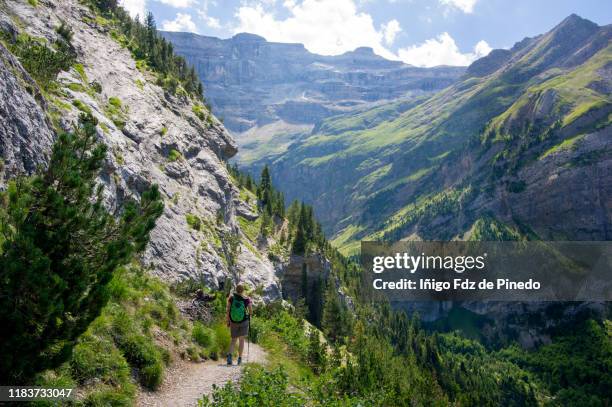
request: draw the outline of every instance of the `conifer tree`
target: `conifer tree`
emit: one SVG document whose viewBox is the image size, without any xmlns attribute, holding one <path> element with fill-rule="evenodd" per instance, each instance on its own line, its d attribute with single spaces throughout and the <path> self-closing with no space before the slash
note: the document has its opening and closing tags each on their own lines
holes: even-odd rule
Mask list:
<svg viewBox="0 0 612 407">
<path fill-rule="evenodd" d="M 266 206 L 271 205 L 271 188 L 272 190 L 271 178 L 268 166 L 266 164 L 262 171 L 260 178 L 260 182 L 257 193 L 258 199 L 260 200 L 262 208 L 266 208 Z"/>
<path fill-rule="evenodd" d="M 324 372 L 326 368 L 327 361 L 326 348 L 325 344 L 321 343 L 319 331 L 313 327 L 310 332 L 309 339 L 308 357 L 309 363 L 311 367 L 316 374 L 320 374 Z"/>
<path fill-rule="evenodd" d="M 334 284 L 335 277 L 332 274 L 328 279 L 325 291 L 323 305 L 322 318 L 321 325 L 323 330 L 327 337 L 334 342 L 348 333 L 348 325 L 347 312 L 340 300 Z"/>
<path fill-rule="evenodd" d="M 99 314 L 107 299 L 106 287 L 118 267 L 125 264 L 147 245 L 150 231 L 164 208 L 156 186 L 143 193 L 139 202 L 126 202 L 118 219 L 111 215 L 103 205 L 103 190 L 96 180 L 106 155 L 106 147 L 96 141 L 96 120 L 90 115 L 83 114 L 73 133 L 61 134 L 53 148 L 48 170 L 28 178 L 18 178 L 10 183 L 7 192 L 0 196 L 0 323 L 0 353 L 2 357 L 0 375 L 6 383 L 17 384 L 28 383 L 36 373 L 58 366 L 68 358 L 76 339 Z"/>
</svg>

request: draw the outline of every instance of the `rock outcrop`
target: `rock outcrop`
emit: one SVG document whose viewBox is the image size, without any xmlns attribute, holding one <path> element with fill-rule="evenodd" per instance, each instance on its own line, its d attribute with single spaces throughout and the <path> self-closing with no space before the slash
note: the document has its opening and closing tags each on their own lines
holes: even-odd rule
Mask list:
<svg viewBox="0 0 612 407">
<path fill-rule="evenodd" d="M 107 24 L 100 20 L 85 6 L 74 0 L 39 0 L 36 7 L 24 2 L 9 2 L 0 8 L 1 29 L 5 32 L 20 32 L 52 42 L 58 35 L 56 28 L 63 22 L 73 30 L 72 44 L 77 54 L 77 65 L 57 77 L 58 89 L 45 100 L 20 64 L 4 47 L 0 46 L 0 149 L 4 165 L 4 179 L 19 173 L 30 173 L 40 164 L 45 164 L 55 133 L 48 118 L 51 111 L 61 118 L 56 125 L 67 131 L 74 125 L 81 110 L 90 111 L 99 121 L 98 136 L 108 147 L 109 154 L 100 181 L 104 184 L 107 204 L 112 210 L 129 197 L 137 198 L 150 184 L 157 184 L 165 200 L 165 209 L 154 230 L 142 261 L 155 274 L 168 281 L 190 278 L 201 279 L 213 287 L 228 278 L 245 281 L 254 287 L 261 287 L 265 299 L 280 298 L 280 289 L 273 265 L 266 257 L 251 251 L 242 242 L 236 249 L 225 243 L 229 238 L 242 240 L 243 234 L 236 219 L 238 211 L 245 212 L 238 191 L 226 169 L 225 161 L 237 152 L 236 143 L 220 121 L 211 116 L 205 121 L 193 112 L 193 100 L 185 96 L 174 96 L 156 85 L 156 73 L 138 67 L 128 50 L 111 38 Z M 203 227 L 195 228 L 187 222 L 189 217 L 197 217 Z M 91 83 L 101 84 L 101 91 L 92 90 Z M 121 121 L 112 115 L 122 115 Z"/>
<path fill-rule="evenodd" d="M 428 93 L 445 87 L 454 82 L 465 71 L 462 67 L 415 68 L 398 61 L 387 60 L 375 54 L 371 48 L 362 47 L 338 56 L 324 56 L 311 53 L 301 44 L 290 44 L 269 42 L 257 35 L 242 33 L 226 40 L 187 33 L 165 32 L 162 34 L 173 43 L 175 50 L 193 64 L 207 89 L 207 98 L 231 131 L 238 133 L 282 119 L 290 123 L 294 122 L 315 124 L 328 115 L 350 111 L 356 107 L 364 107 L 376 102 Z"/>
<path fill-rule="evenodd" d="M 49 151 L 54 139 L 54 133 L 44 111 L 45 102 L 42 97 L 38 86 L 13 55 L 0 43 L 0 188 L 4 186 L 9 179 L 17 174 L 29 174 L 35 171 L 38 166 L 46 164 Z"/>
</svg>

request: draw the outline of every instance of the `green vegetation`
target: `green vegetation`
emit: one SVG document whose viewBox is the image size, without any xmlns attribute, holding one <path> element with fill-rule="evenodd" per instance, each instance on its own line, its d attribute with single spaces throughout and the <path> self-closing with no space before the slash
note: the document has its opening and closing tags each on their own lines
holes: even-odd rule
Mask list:
<svg viewBox="0 0 612 407">
<path fill-rule="evenodd" d="M 172 148 L 168 154 L 167 159 L 169 162 L 173 162 L 183 158 L 182 154 L 178 151 Z"/>
<path fill-rule="evenodd" d="M 66 34 L 67 38 L 62 36 L 49 45 L 45 39 L 40 39 L 32 37 L 26 34 L 20 34 L 13 40 L 8 33 L 0 32 L 0 39 L 4 40 L 7 47 L 12 53 L 18 57 L 22 65 L 37 82 L 40 87 L 47 90 L 53 87 L 55 78 L 59 72 L 68 70 L 74 63 L 76 58 L 76 54 L 70 42 L 71 35 Z M 69 29 L 60 27 L 63 33 L 67 33 Z"/>
<path fill-rule="evenodd" d="M 297 394 L 288 392 L 288 383 L 286 374 L 280 369 L 270 372 L 265 371 L 263 368 L 256 366 L 248 366 L 239 387 L 229 382 L 223 387 L 216 389 L 212 399 L 204 398 L 199 401 L 198 406 L 203 407 L 209 406 L 230 407 L 241 405 L 250 406 L 267 406 L 300 407 L 304 405 L 304 399 Z"/>
<path fill-rule="evenodd" d="M 575 136 L 562 141 L 562 142 L 552 147 L 543 153 L 540 157 L 541 160 L 547 157 L 552 154 L 554 154 L 563 150 L 567 150 L 575 148 L 577 142 L 578 142 L 586 135 L 580 134 Z"/>
<path fill-rule="evenodd" d="M 206 121 L 208 116 L 207 112 L 202 104 L 197 103 L 192 106 L 192 111 L 200 120 L 205 121 Z"/>
<path fill-rule="evenodd" d="M 0 216 L 0 290 L 4 295 L 0 296 L 0 321 L 5 328 L 0 335 L 0 350 L 4 355 L 0 375 L 15 384 L 28 382 L 36 373 L 59 366 L 68 359 L 76 340 L 99 314 L 106 302 L 106 288 L 116 268 L 127 262 L 147 244 L 148 236 L 163 208 L 156 187 L 143 193 L 139 204 L 127 201 L 119 220 L 108 213 L 102 203 L 102 190 L 95 181 L 106 155 L 106 147 L 96 141 L 95 127 L 97 122 L 91 115 L 80 116 L 79 126 L 74 133 L 62 133 L 54 146 L 48 169 L 30 178 L 19 178 L 11 182 L 1 197 Z"/>
<path fill-rule="evenodd" d="M 149 12 L 142 23 L 131 18 L 128 13 L 113 0 L 88 0 L 92 7 L 102 14 L 103 19 L 103 25 L 110 24 L 112 28 L 111 35 L 121 44 L 130 50 L 139 67 L 150 69 L 158 74 L 157 83 L 172 94 L 191 96 L 200 101 L 203 97 L 203 86 L 198 78 L 194 68 L 189 66 L 184 58 L 176 55 L 171 44 L 158 34 L 153 14 Z"/>
<path fill-rule="evenodd" d="M 127 113 L 128 111 L 127 106 L 123 106 L 121 101 L 118 97 L 110 96 L 105 107 L 105 114 L 119 129 L 123 129 L 126 123 L 127 119 Z"/>
<path fill-rule="evenodd" d="M 88 114 L 92 114 L 91 108 L 83 102 L 81 100 L 75 99 L 74 101 L 73 99 L 72 105 L 82 112 Z"/>
<path fill-rule="evenodd" d="M 549 405 L 562 406 L 603 406 L 608 404 L 612 398 L 612 377 L 610 373 L 612 369 L 612 322 L 606 321 L 599 323 L 593 320 L 589 320 L 575 324 L 558 335 L 553 343 L 540 347 L 537 351 L 531 352 L 525 351 L 514 345 L 499 352 L 504 358 L 529 371 L 534 372 L 537 378 L 550 393 L 553 398 Z"/>
<path fill-rule="evenodd" d="M 198 323 L 193 325 L 181 316 L 175 304 L 176 297 L 164 282 L 150 276 L 148 272 L 135 264 L 120 269 L 109 283 L 107 291 L 110 300 L 84 334 L 80 336 L 69 360 L 58 369 L 44 372 L 36 379 L 38 385 L 49 385 L 58 380 L 70 382 L 82 387 L 85 392 L 82 404 L 87 405 L 129 405 L 133 403 L 137 382 L 149 389 L 156 389 L 163 378 L 167 366 L 176 354 L 198 360 L 202 357 L 216 356 L 217 350 L 214 346 L 215 337 L 211 334 L 207 348 L 199 345 L 194 333 L 203 328 L 207 334 L 211 330 Z M 173 346 L 169 347 L 168 342 L 172 342 Z"/>
<path fill-rule="evenodd" d="M 203 225 L 202 220 L 196 215 L 189 213 L 190 214 L 186 214 L 186 221 L 189 226 L 193 229 L 197 231 L 201 230 Z"/>
</svg>

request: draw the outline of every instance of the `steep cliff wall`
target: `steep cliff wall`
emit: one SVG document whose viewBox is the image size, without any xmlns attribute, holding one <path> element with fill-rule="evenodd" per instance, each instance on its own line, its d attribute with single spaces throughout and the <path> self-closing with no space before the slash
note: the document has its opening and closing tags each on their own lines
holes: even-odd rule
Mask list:
<svg viewBox="0 0 612 407">
<path fill-rule="evenodd" d="M 65 0 L 56 1 L 38 0 L 36 7 L 24 2 L 0 3 L 0 20 L 5 39 L 10 42 L 12 34 L 21 33 L 51 43 L 59 35 L 56 30 L 62 21 L 73 30 L 72 44 L 76 52 L 76 63 L 69 71 L 59 73 L 56 87 L 45 92 L 40 91 L 15 58 L 0 45 L 0 151 L 5 168 L 3 180 L 17 173 L 32 172 L 38 164 L 43 164 L 51 146 L 55 131 L 70 130 L 83 110 L 90 112 L 99 120 L 98 137 L 108 146 L 109 154 L 100 181 L 104 184 L 108 207 L 115 208 L 128 196 L 137 197 L 149 185 L 158 184 L 165 201 L 165 210 L 152 233 L 150 242 L 142 261 L 153 273 L 169 281 L 187 278 L 202 279 L 213 286 L 229 277 L 242 280 L 262 289 L 265 298 L 280 298 L 279 286 L 272 263 L 244 243 L 244 235 L 236 219 L 240 213 L 248 217 L 258 216 L 240 198 L 239 193 L 225 167 L 225 161 L 237 152 L 236 144 L 220 122 L 206 110 L 200 112 L 194 107 L 195 101 L 186 96 L 172 95 L 156 85 L 156 74 L 134 60 L 129 51 L 112 38 L 116 36 L 111 24 L 77 1 Z M 229 243 L 239 241 L 237 246 Z"/>
</svg>

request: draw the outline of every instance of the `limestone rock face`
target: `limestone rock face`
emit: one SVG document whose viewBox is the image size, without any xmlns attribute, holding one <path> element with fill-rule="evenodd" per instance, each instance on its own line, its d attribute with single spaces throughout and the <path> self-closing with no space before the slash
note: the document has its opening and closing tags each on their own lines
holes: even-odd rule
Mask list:
<svg viewBox="0 0 612 407">
<path fill-rule="evenodd" d="M 90 9 L 75 0 L 40 0 L 36 8 L 25 2 L 8 2 L 0 7 L 0 28 L 5 32 L 21 32 L 51 41 L 57 38 L 56 28 L 62 20 L 75 32 L 72 41 L 80 66 L 58 75 L 59 89 L 49 100 L 43 100 L 36 86 L 18 62 L 4 47 L 0 46 L 0 151 L 3 162 L 3 181 L 18 173 L 31 173 L 37 166 L 46 162 L 55 134 L 46 114 L 51 108 L 62 117 L 58 125 L 68 130 L 74 125 L 80 112 L 73 104 L 77 100 L 99 120 L 98 138 L 108 146 L 109 155 L 99 180 L 105 185 L 106 203 L 112 210 L 128 198 L 136 198 L 153 183 L 158 185 L 165 202 L 165 209 L 151 235 L 151 239 L 142 260 L 157 276 L 169 281 L 191 278 L 204 280 L 212 287 L 229 278 L 243 281 L 262 288 L 264 299 L 280 298 L 280 289 L 273 265 L 266 257 L 251 251 L 241 242 L 236 253 L 230 253 L 225 241 L 230 235 L 243 241 L 243 234 L 236 219 L 238 213 L 252 220 L 258 216 L 240 201 L 239 192 L 226 169 L 225 161 L 237 153 L 237 145 L 222 123 L 213 116 L 205 121 L 197 117 L 192 110 L 194 101 L 186 97 L 174 96 L 157 86 L 155 73 L 138 69 L 129 51 L 111 38 L 108 27 L 99 24 Z M 109 105 L 109 98 L 119 99 L 122 120 L 114 120 Z M 198 231 L 187 223 L 188 215 L 199 217 L 202 226 Z M 102 85 L 101 92 L 92 91 L 90 84 L 94 81 Z M 227 261 L 232 256 L 237 256 L 237 261 Z"/>
<path fill-rule="evenodd" d="M 466 69 L 461 67 L 416 68 L 398 61 L 391 61 L 375 54 L 372 48 L 362 47 L 338 56 L 322 56 L 310 52 L 301 44 L 290 44 L 269 42 L 257 35 L 241 33 L 227 40 L 187 33 L 163 32 L 164 36 L 174 44 L 175 50 L 193 64 L 207 89 L 207 98 L 232 132 L 239 133 L 280 120 L 288 123 L 317 124 L 322 119 L 331 115 L 350 111 L 358 107 L 362 108 L 382 101 L 424 94 L 444 88 L 455 81 Z"/>
<path fill-rule="evenodd" d="M 44 113 L 44 103 L 38 87 L 14 56 L 0 43 L 0 187 L 4 186 L 9 178 L 19 173 L 33 173 L 39 165 L 44 165 L 47 161 L 49 151 L 54 139 L 54 133 Z"/>
</svg>

